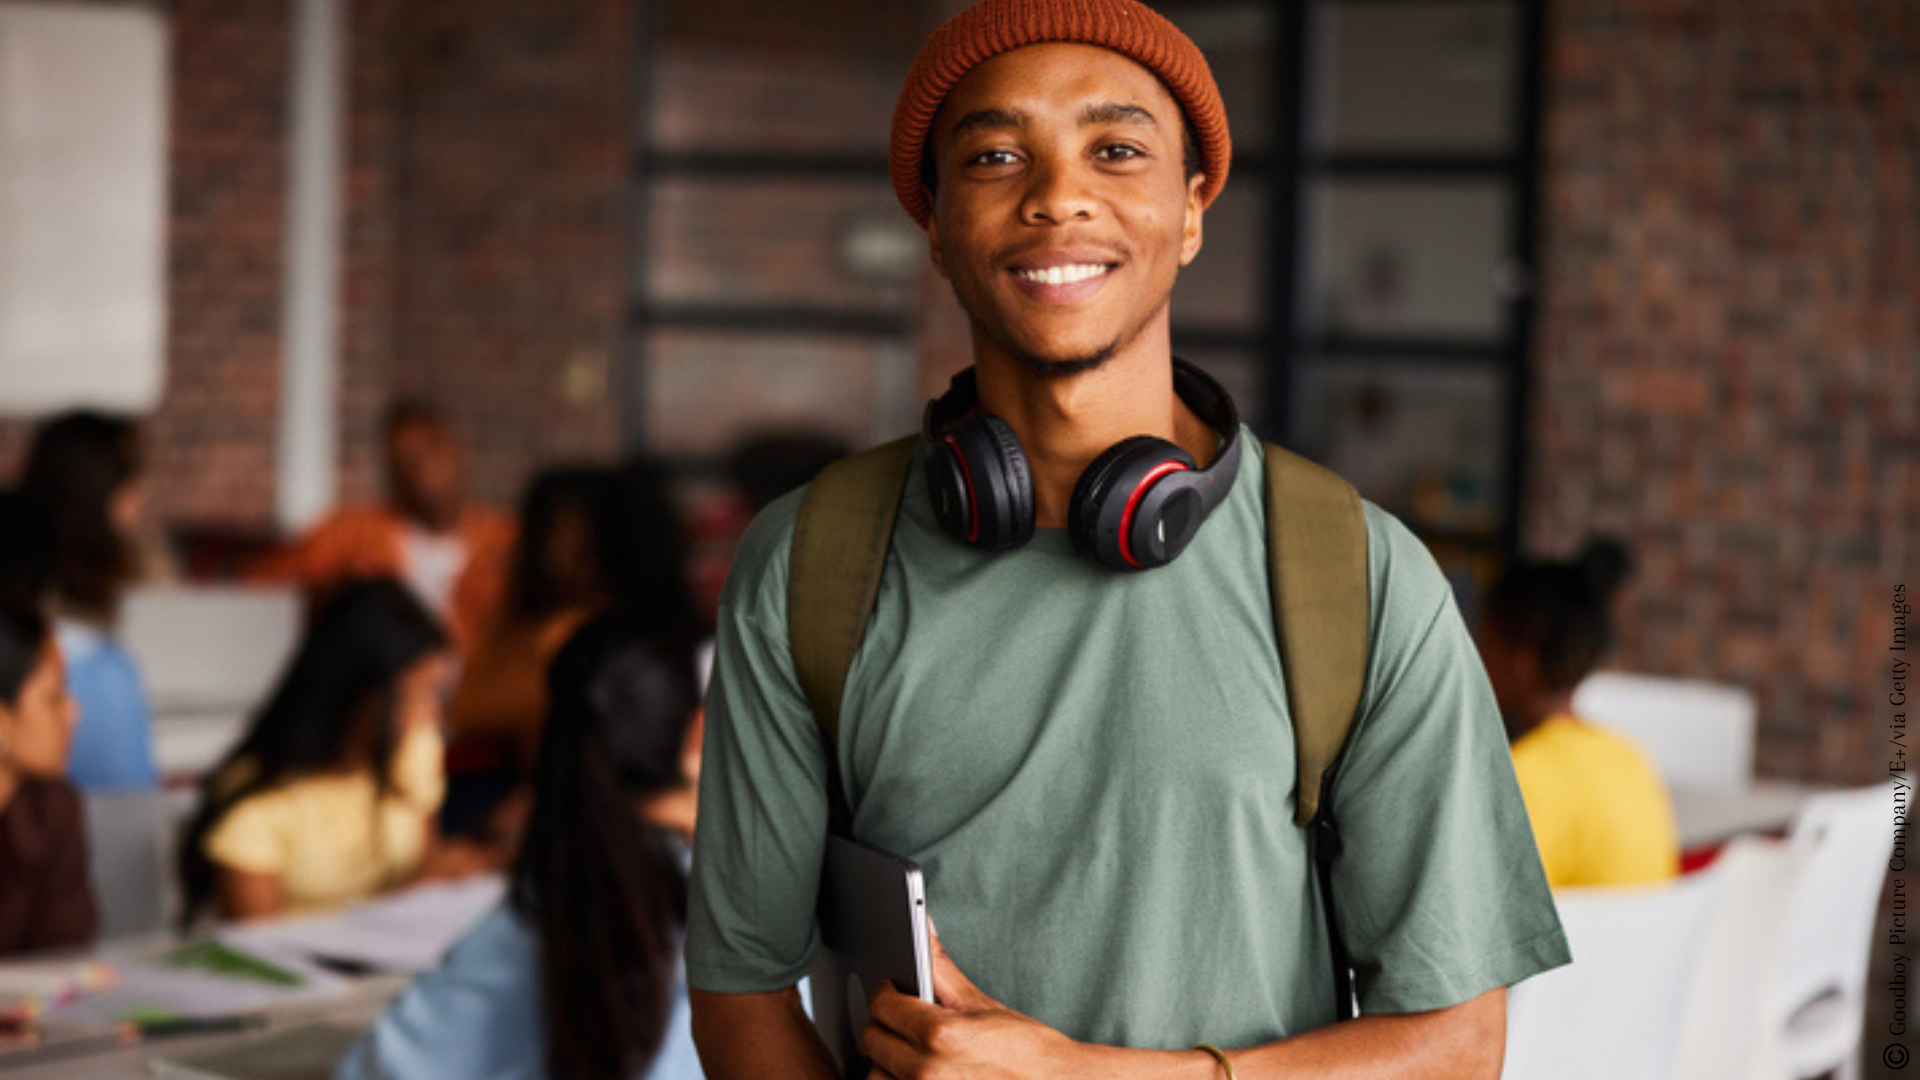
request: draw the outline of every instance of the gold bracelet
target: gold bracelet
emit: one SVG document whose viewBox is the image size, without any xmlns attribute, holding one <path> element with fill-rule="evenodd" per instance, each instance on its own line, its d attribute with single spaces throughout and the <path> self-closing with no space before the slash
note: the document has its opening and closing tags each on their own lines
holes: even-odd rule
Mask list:
<svg viewBox="0 0 1920 1080">
<path fill-rule="evenodd" d="M 1207 1053 L 1216 1060 L 1224 1072 L 1226 1080 L 1237 1080 L 1232 1064 L 1225 1052 L 1210 1044 L 1199 1044 L 1192 1049 Z"/>
</svg>

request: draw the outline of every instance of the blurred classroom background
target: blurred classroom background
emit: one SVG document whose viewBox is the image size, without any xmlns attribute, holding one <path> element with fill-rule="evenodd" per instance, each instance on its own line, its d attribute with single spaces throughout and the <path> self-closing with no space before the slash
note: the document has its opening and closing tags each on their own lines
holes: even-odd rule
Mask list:
<svg viewBox="0 0 1920 1080">
<path fill-rule="evenodd" d="M 642 454 L 664 461 L 694 538 L 690 574 L 709 604 L 752 503 L 730 479 L 747 443 L 787 437 L 859 446 L 914 429 L 922 403 L 968 362 L 966 325 L 885 180 L 885 143 L 893 98 L 918 43 L 961 4 L 945 0 L 0 0 L 0 487 L 12 482 L 41 419 L 83 405 L 140 418 L 150 525 L 185 575 L 156 598 L 131 597 L 126 633 L 150 684 L 162 770 L 179 786 L 219 756 L 291 643 L 293 617 L 233 583 L 239 565 L 337 506 L 383 495 L 383 416 L 396 401 L 432 402 L 470 447 L 473 495 L 508 508 L 542 467 Z M 1901 0 L 1169 0 L 1156 4 L 1206 51 L 1226 96 L 1236 144 L 1233 174 L 1174 301 L 1176 351 L 1219 374 L 1256 430 L 1338 468 L 1431 544 L 1470 617 L 1493 576 L 1517 554 L 1569 557 L 1595 534 L 1623 541 L 1637 567 L 1616 604 L 1618 646 L 1606 665 L 1728 722 L 1684 749 L 1713 784 L 1854 787 L 1887 779 L 1890 601 L 1920 545 L 1920 6 Z M 180 627 L 237 603 L 229 654 L 182 656 Z"/>
</svg>

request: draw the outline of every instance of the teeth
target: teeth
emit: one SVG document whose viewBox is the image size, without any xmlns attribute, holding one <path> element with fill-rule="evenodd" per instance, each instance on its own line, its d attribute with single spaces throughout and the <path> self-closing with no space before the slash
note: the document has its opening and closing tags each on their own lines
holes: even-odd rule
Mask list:
<svg viewBox="0 0 1920 1080">
<path fill-rule="evenodd" d="M 1075 264 L 1077 265 L 1058 266 L 1041 269 L 1017 270 L 1016 274 L 1024 279 L 1037 283 L 1056 286 L 1080 282 L 1107 273 L 1110 267 L 1100 264 Z"/>
</svg>

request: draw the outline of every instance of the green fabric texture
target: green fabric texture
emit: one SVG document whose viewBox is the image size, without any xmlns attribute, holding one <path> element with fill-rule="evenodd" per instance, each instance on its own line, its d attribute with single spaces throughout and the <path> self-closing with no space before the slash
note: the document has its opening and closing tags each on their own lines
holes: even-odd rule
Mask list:
<svg viewBox="0 0 1920 1080">
<path fill-rule="evenodd" d="M 1233 492 L 1178 561 L 1152 573 L 1116 575 L 1074 552 L 1063 531 L 1044 530 L 1018 551 L 990 555 L 958 545 L 938 529 L 918 474 L 910 479 L 868 633 L 849 674 L 838 751 L 859 838 L 914 859 L 926 871 L 929 907 L 947 949 L 981 989 L 1077 1038 L 1128 1046 L 1247 1045 L 1323 1026 L 1336 1015 L 1306 831 L 1293 825 L 1294 757 L 1266 578 L 1262 461 L 1247 454 Z M 1446 583 L 1421 545 L 1387 514 L 1368 506 L 1371 648 L 1361 712 L 1340 777 L 1343 854 L 1333 882 L 1365 1012 L 1410 1012 L 1452 1004 L 1567 961 L 1566 947 L 1542 876 L 1491 695 Z M 786 629 L 786 557 L 798 497 L 788 497 L 757 520 L 743 543 L 723 598 L 705 751 L 687 952 L 690 985 L 716 993 L 788 987 L 806 973 L 820 948 L 812 916 L 826 816 L 826 749 L 794 677 Z"/>
</svg>

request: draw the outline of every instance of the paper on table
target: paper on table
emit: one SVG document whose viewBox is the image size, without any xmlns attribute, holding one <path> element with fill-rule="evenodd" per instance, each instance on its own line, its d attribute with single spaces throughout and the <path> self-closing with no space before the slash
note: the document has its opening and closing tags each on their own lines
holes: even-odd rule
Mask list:
<svg viewBox="0 0 1920 1080">
<path fill-rule="evenodd" d="M 299 977 L 299 985 L 285 986 L 257 979 L 225 976 L 201 969 L 179 967 L 167 961 L 173 950 L 155 954 L 107 955 L 120 977 L 118 984 L 108 989 L 87 993 L 48 1012 L 42 1021 L 46 1030 L 54 1034 L 102 1030 L 130 1016 L 222 1017 L 336 997 L 350 984 L 339 976 L 298 958 L 274 957 L 270 959 Z"/>
<path fill-rule="evenodd" d="M 496 874 L 454 882 L 431 884 L 354 906 L 338 914 L 238 927 L 222 932 L 222 940 L 270 958 L 294 958 L 360 966 L 372 971 L 415 973 L 435 968 L 446 951 L 472 924 L 498 904 L 504 893 L 504 880 Z"/>
<path fill-rule="evenodd" d="M 0 1012 L 22 1011 L 30 1017 L 59 1006 L 83 993 L 111 987 L 119 976 L 111 965 L 89 960 L 11 962 L 0 964 Z"/>
</svg>

